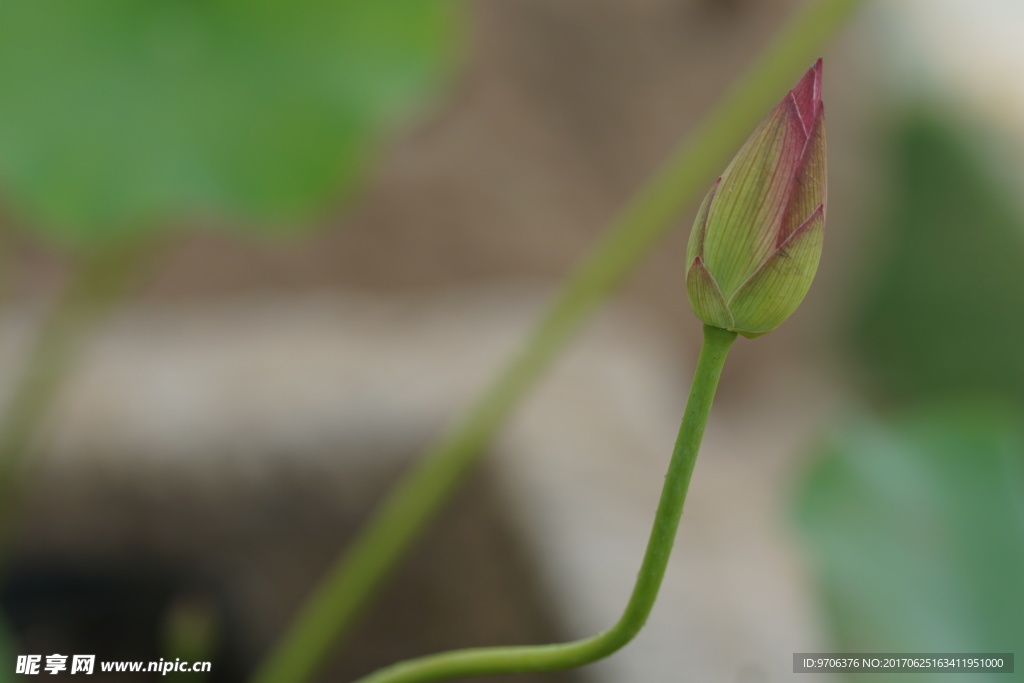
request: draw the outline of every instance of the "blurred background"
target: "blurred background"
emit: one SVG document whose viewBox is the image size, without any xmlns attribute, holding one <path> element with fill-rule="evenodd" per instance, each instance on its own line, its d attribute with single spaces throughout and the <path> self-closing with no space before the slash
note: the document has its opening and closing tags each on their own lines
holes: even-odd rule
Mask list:
<svg viewBox="0 0 1024 683">
<path fill-rule="evenodd" d="M 12 407 L 46 330 L 71 339 L 50 315 L 86 262 L 127 281 L 59 380 L 19 463 L 0 599 L 8 633 L 0 679 L 13 673 L 11 654 L 93 653 L 103 660 L 210 659 L 213 681 L 243 681 L 392 481 L 472 399 L 524 337 L 565 273 L 802 3 L 794 0 L 642 0 L 363 3 L 304 0 L 286 7 L 104 2 L 93 7 L 0 1 L 0 194 L 3 300 L 0 377 Z M 736 344 L 724 375 L 665 586 L 646 630 L 623 653 L 577 672 L 515 681 L 790 681 L 793 652 L 1011 652 L 1024 641 L 1024 48 L 1024 7 L 1014 0 L 870 2 L 824 54 L 830 178 L 828 239 L 818 278 L 802 308 L 774 334 Z M 574 638 L 609 626 L 625 604 L 642 553 L 699 345 L 700 328 L 685 299 L 683 253 L 694 206 L 544 379 L 321 677 L 341 682 L 400 658 L 456 647 Z M 937 676 L 900 674 L 907 683 Z"/>
</svg>

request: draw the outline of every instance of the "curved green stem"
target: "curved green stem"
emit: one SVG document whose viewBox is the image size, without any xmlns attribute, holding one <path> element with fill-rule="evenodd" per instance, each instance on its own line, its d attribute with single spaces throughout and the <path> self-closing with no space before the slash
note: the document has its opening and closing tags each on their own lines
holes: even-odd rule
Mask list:
<svg viewBox="0 0 1024 683">
<path fill-rule="evenodd" d="M 38 330 L 29 356 L 7 407 L 0 420 L 0 558 L 4 554 L 19 496 L 18 480 L 30 445 L 63 380 L 77 359 L 78 353 L 97 321 L 103 317 L 119 298 L 131 276 L 136 273 L 140 265 L 140 243 L 118 245 L 84 256 L 60 298 L 46 316 Z"/>
<path fill-rule="evenodd" d="M 477 675 L 560 670 L 584 665 L 609 656 L 630 642 L 642 628 L 652 609 L 664 576 L 680 520 L 688 488 L 716 388 L 729 348 L 736 337 L 736 333 L 705 325 L 704 340 L 686 408 L 673 452 L 645 555 L 630 599 L 622 616 L 612 628 L 590 638 L 564 643 L 534 646 L 480 648 L 454 651 L 401 662 L 360 679 L 355 683 L 422 683 Z"/>
<path fill-rule="evenodd" d="M 581 326 L 675 222 L 680 212 L 709 184 L 712 177 L 760 119 L 812 61 L 863 0 L 814 0 L 778 37 L 731 92 L 624 211 L 569 278 L 532 334 L 474 405 L 439 442 L 434 445 L 389 494 L 361 532 L 307 600 L 293 624 L 254 675 L 252 683 L 299 683 L 311 677 L 335 644 L 343 636 L 412 543 L 431 520 L 479 456 L 485 444 Z"/>
</svg>

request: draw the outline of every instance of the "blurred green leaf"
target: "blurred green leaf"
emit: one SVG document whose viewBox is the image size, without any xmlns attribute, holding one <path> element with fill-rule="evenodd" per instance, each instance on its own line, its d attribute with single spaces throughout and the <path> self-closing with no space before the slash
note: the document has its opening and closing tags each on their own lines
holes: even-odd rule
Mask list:
<svg viewBox="0 0 1024 683">
<path fill-rule="evenodd" d="M 876 394 L 888 399 L 907 400 L 944 394 L 999 393 L 1024 400 L 1024 353 L 1020 350 L 1024 332 L 1024 221 L 1017 204 L 980 149 L 977 137 L 933 110 L 922 109 L 905 117 L 889 139 L 887 193 L 869 257 L 869 269 L 864 287 L 866 297 L 848 336 Z"/>
<path fill-rule="evenodd" d="M 1024 435 L 1017 411 L 993 405 L 969 404 L 921 410 L 891 425 L 865 419 L 828 439 L 799 489 L 797 501 L 798 521 L 808 547 L 839 652 L 1019 652 L 1024 639 Z M 900 682 L 945 680 L 949 677 L 903 674 L 891 676 Z M 988 681 L 986 676 L 975 676 L 970 681 Z"/>
<path fill-rule="evenodd" d="M 437 87 L 454 55 L 457 5 L 442 0 L 294 0 L 287 2 L 220 0 L 31 0 L 0 0 L 0 191 L 5 202 L 45 232 L 74 243 L 96 242 L 156 223 L 199 216 L 271 226 L 309 220 L 351 186 L 383 128 Z"/>
</svg>

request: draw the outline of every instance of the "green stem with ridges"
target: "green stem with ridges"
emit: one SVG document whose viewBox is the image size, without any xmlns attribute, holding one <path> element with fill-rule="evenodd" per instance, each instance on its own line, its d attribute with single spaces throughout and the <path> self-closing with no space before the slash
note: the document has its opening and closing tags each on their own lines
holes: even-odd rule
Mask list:
<svg viewBox="0 0 1024 683">
<path fill-rule="evenodd" d="M 423 683 L 470 676 L 511 673 L 553 671 L 582 666 L 608 656 L 625 646 L 640 632 L 652 609 L 665 573 L 680 520 L 689 485 L 717 385 L 730 347 L 737 334 L 705 325 L 703 343 L 686 408 L 673 452 L 645 555 L 630 599 L 622 616 L 612 628 L 590 638 L 564 643 L 530 646 L 479 648 L 454 651 L 415 659 L 393 665 L 360 679 L 355 683 Z"/>
<path fill-rule="evenodd" d="M 300 683 L 310 678 L 378 590 L 391 571 L 479 457 L 483 447 L 574 334 L 667 231 L 756 124 L 859 6 L 864 0 L 817 0 L 791 22 L 723 101 L 691 135 L 688 140 L 620 216 L 571 275 L 530 337 L 463 418 L 421 458 L 384 500 L 372 518 L 305 603 L 294 623 L 255 673 L 252 683 Z"/>
</svg>

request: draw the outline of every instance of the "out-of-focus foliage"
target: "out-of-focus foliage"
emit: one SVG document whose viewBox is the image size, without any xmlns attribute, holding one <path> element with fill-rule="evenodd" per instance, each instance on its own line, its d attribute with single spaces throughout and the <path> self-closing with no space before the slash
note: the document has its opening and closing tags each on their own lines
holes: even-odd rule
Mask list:
<svg viewBox="0 0 1024 683">
<path fill-rule="evenodd" d="M 307 220 L 351 186 L 382 128 L 432 91 L 452 61 L 457 9 L 449 0 L 293 0 L 288 2 L 213 0 L 90 0 L 0 0 L 0 190 L 3 200 L 39 228 L 68 242 L 97 242 L 160 222 L 198 215 L 268 226 Z"/>
<path fill-rule="evenodd" d="M 1007 184 L 999 182 L 981 154 L 969 143 L 969 134 L 935 113 L 922 111 L 905 118 L 889 140 L 887 193 L 866 282 L 864 305 L 851 328 L 854 352 L 881 397 L 906 401 L 943 394 L 994 392 L 1024 399 L 1024 228 L 1024 220 L 1007 194 Z"/>
<path fill-rule="evenodd" d="M 969 133 L 934 110 L 920 110 L 902 118 L 888 141 L 886 197 L 866 272 L 859 283 L 866 295 L 862 306 L 847 324 L 849 348 L 880 406 L 901 406 L 902 415 L 856 420 L 824 441 L 797 495 L 798 519 L 820 587 L 836 650 L 850 652 L 1012 652 L 1024 641 L 1024 428 L 1020 407 L 1024 390 L 1024 218 Z M 944 674 L 897 674 L 892 681 L 944 681 Z M 1003 680 L 998 675 L 976 675 L 970 681 Z"/>
<path fill-rule="evenodd" d="M 829 438 L 800 490 L 797 516 L 811 552 L 839 652 L 1013 652 L 1024 642 L 1024 431 L 1015 411 L 999 405 L 966 404 L 921 410 L 890 425 L 865 420 Z M 899 674 L 891 677 L 901 682 L 943 680 L 943 676 Z M 971 681 L 990 680 L 980 674 Z"/>
</svg>

